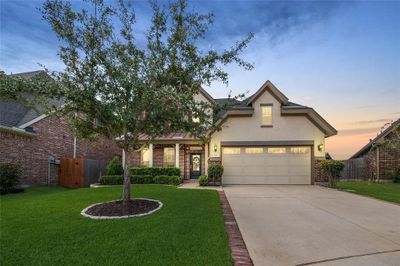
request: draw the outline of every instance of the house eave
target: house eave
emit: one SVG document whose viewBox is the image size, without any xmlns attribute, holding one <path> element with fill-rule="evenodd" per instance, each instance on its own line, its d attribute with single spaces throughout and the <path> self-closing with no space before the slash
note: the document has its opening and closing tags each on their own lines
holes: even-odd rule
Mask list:
<svg viewBox="0 0 400 266">
<path fill-rule="evenodd" d="M 305 116 L 318 128 L 325 134 L 325 137 L 328 137 L 333 136 L 337 134 L 337 130 L 332 126 L 316 112 L 313 108 L 305 107 L 282 106 L 281 111 L 281 115 L 284 116 Z"/>
<path fill-rule="evenodd" d="M 22 136 L 31 137 L 35 136 L 37 134 L 30 132 L 28 132 L 22 129 L 14 127 L 9 127 L 1 125 L 0 126 L 0 132 L 4 132 L 18 135 Z"/>
<path fill-rule="evenodd" d="M 364 146 L 362 148 L 349 158 L 350 159 L 352 159 L 357 158 L 361 156 L 366 152 L 371 149 L 374 144 L 378 144 L 383 141 L 385 137 L 389 134 L 398 126 L 400 126 L 400 119 L 399 119 L 394 122 L 387 128 L 378 135 L 372 140 Z"/>
</svg>

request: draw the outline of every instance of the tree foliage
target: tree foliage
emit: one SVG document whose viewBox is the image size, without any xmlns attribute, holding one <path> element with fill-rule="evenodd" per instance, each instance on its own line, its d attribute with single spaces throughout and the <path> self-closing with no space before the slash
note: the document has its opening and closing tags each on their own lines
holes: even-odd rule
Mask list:
<svg viewBox="0 0 400 266">
<path fill-rule="evenodd" d="M 141 44 L 138 37 L 138 31 L 135 27 L 136 19 L 133 2 L 122 0 L 109 3 L 102 0 L 88 0 L 88 6 L 80 10 L 75 10 L 70 2 L 59 0 L 46 0 L 41 9 L 44 19 L 50 24 L 60 41 L 58 54 L 65 67 L 63 71 L 48 72 L 56 82 L 49 84 L 36 82 L 35 88 L 42 87 L 36 93 L 40 96 L 62 98 L 64 102 L 63 108 L 57 111 L 68 117 L 72 127 L 79 137 L 90 138 L 101 136 L 112 138 L 119 137 L 119 143 L 129 156 L 129 151 L 141 149 L 145 144 L 138 139 L 143 134 L 147 136 L 147 141 L 174 132 L 187 132 L 200 139 L 207 141 L 206 131 L 217 130 L 215 123 L 219 107 L 211 103 L 195 101 L 195 97 L 200 91 L 202 85 L 208 85 L 215 81 L 227 83 L 229 76 L 223 69 L 227 64 L 234 63 L 248 70 L 252 69 L 252 65 L 238 57 L 252 39 L 252 34 L 234 44 L 231 48 L 222 51 L 212 50 L 202 50 L 199 46 L 199 41 L 203 39 L 213 21 L 214 15 L 210 13 L 205 15 L 188 11 L 186 0 L 176 0 L 163 7 L 155 1 L 150 2 L 153 13 L 150 26 L 145 35 L 145 44 Z M 129 173 L 125 164 L 124 199 L 129 198 Z M 18 80 L 15 84 L 9 84 L 10 93 L 21 93 L 20 89 L 16 89 L 22 81 Z M 11 79 L 2 75 L 2 79 Z"/>
</svg>

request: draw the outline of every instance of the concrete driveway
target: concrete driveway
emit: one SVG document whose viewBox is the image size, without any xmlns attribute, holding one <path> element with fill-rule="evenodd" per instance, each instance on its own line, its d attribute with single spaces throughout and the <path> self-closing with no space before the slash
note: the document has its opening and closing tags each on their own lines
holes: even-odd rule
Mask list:
<svg viewBox="0 0 400 266">
<path fill-rule="evenodd" d="M 400 266 L 400 205 L 393 204 L 349 193 L 317 186 L 297 185 L 239 185 L 223 187 L 252 259 L 255 265 L 362 265 L 387 265 Z"/>
</svg>

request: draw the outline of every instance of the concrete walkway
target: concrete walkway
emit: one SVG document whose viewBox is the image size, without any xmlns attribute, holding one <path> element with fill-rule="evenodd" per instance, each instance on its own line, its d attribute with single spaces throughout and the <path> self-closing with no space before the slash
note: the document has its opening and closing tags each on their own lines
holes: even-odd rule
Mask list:
<svg viewBox="0 0 400 266">
<path fill-rule="evenodd" d="M 245 186 L 225 186 L 224 189 L 252 259 L 255 265 L 336 265 L 369 265 L 378 266 L 383 265 L 400 266 L 400 205 L 393 204 L 349 193 L 316 186 L 265 185 Z"/>
<path fill-rule="evenodd" d="M 191 179 L 193 180 L 185 180 L 182 184 L 178 186 L 178 188 L 185 189 L 208 189 L 220 191 L 224 191 L 223 190 L 222 186 L 200 186 L 197 180 L 195 179 Z"/>
</svg>

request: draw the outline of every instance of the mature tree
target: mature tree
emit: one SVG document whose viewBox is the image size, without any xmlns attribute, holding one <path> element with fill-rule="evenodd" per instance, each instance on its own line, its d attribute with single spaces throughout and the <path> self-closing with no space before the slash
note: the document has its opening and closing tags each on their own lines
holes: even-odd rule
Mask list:
<svg viewBox="0 0 400 266">
<path fill-rule="evenodd" d="M 186 0 L 176 0 L 165 6 L 161 6 L 156 2 L 150 2 L 153 13 L 149 30 L 145 33 L 145 44 L 138 43 L 138 31 L 134 27 L 136 21 L 133 7 L 130 1 L 119 0 L 117 4 L 107 4 L 102 0 L 88 0 L 88 8 L 77 11 L 73 9 L 71 3 L 60 0 L 47 0 L 42 7 L 43 18 L 48 22 L 60 40 L 59 57 L 65 65 L 64 71 L 50 73 L 60 86 L 51 86 L 43 95 L 49 92 L 54 96 L 63 98 L 65 103 L 60 111 L 68 118 L 79 137 L 88 138 L 100 136 L 115 138 L 125 151 L 126 157 L 124 168 L 123 200 L 130 200 L 129 155 L 131 151 L 143 148 L 143 142 L 138 141 L 141 134 L 147 135 L 149 143 L 152 139 L 173 132 L 188 132 L 198 138 L 206 140 L 206 131 L 216 129 L 214 124 L 218 107 L 205 103 L 197 103 L 193 97 L 199 93 L 200 87 L 215 81 L 228 82 L 228 74 L 222 69 L 226 64 L 235 63 L 246 69 L 252 69 L 252 65 L 241 59 L 239 55 L 246 47 L 253 35 L 249 34 L 245 39 L 236 43 L 231 49 L 220 51 L 212 50 L 202 51 L 199 46 L 199 40 L 204 39 L 209 26 L 213 23 L 213 14 L 202 15 L 195 12 L 188 12 Z"/>
</svg>

